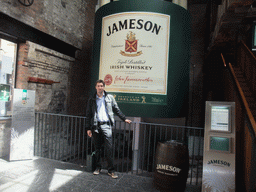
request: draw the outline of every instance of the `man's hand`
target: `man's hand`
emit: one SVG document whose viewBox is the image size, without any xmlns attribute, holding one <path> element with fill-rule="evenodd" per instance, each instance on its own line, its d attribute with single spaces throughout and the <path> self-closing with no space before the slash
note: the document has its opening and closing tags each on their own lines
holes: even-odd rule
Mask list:
<svg viewBox="0 0 256 192">
<path fill-rule="evenodd" d="M 132 122 L 131 120 L 127 119 L 124 121 L 129 124 Z"/>
<path fill-rule="evenodd" d="M 92 133 L 91 130 L 87 130 L 87 133 L 89 137 L 92 137 Z"/>
</svg>

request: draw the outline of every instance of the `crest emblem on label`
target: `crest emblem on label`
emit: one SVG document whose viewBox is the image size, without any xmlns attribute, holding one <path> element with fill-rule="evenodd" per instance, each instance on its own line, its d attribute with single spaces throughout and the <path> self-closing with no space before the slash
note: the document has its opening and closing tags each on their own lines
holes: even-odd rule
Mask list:
<svg viewBox="0 0 256 192">
<path fill-rule="evenodd" d="M 127 40 L 125 40 L 125 53 L 124 51 L 120 51 L 120 54 L 124 56 L 135 57 L 133 56 L 138 56 L 142 54 L 142 51 L 137 52 L 138 42 L 138 40 L 136 40 L 135 33 L 134 33 L 130 31 L 130 33 L 128 33 L 126 37 L 127 37 Z M 132 52 L 136 52 L 134 53 L 132 55 Z M 128 52 L 130 53 L 127 53 Z"/>
</svg>

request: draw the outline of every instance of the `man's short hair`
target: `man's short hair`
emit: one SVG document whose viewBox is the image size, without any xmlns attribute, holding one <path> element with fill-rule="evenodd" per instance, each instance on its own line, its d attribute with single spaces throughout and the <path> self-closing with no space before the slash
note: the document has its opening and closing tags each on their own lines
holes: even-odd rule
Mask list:
<svg viewBox="0 0 256 192">
<path fill-rule="evenodd" d="M 95 86 L 99 83 L 102 83 L 105 88 L 105 82 L 102 80 L 100 79 L 96 81 Z"/>
</svg>

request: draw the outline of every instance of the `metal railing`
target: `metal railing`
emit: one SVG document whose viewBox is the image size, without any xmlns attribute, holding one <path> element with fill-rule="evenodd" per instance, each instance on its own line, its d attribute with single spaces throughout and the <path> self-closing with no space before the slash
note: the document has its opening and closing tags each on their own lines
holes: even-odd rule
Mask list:
<svg viewBox="0 0 256 192">
<path fill-rule="evenodd" d="M 201 184 L 202 175 L 203 155 L 203 147 L 204 143 L 203 139 L 204 133 L 204 129 L 202 128 L 188 127 L 184 126 L 168 125 L 148 123 L 141 122 L 136 125 L 137 127 L 137 135 L 134 136 L 134 142 L 137 138 L 138 143 L 136 149 L 136 143 L 134 143 L 133 153 L 134 157 L 133 164 L 133 170 L 138 174 L 142 174 L 151 176 L 155 170 L 155 155 L 158 142 L 161 142 L 171 140 L 175 140 L 180 141 L 188 145 L 189 155 L 189 168 L 188 183 L 195 185 Z M 135 154 L 138 153 L 138 155 Z"/>
<path fill-rule="evenodd" d="M 35 113 L 35 143 L 34 154 L 37 156 L 64 161 L 81 160 L 86 157 L 84 151 L 86 151 L 86 146 L 90 146 L 87 144 L 85 144 L 86 140 L 85 129 L 85 117 L 64 115 L 47 113 Z"/>
<path fill-rule="evenodd" d="M 256 57 L 254 53 L 253 53 L 245 43 L 244 41 L 240 41 L 240 42 L 237 48 L 236 54 L 237 60 L 235 65 L 239 68 L 245 79 L 248 87 L 250 89 L 251 93 L 255 93 L 256 91 Z M 255 98 L 256 99 L 255 95 L 253 95 Z"/>
<path fill-rule="evenodd" d="M 234 66 L 229 63 L 228 68 L 230 69 L 226 72 L 225 79 L 229 83 L 223 88 L 227 90 L 232 89 L 234 93 L 231 99 L 236 102 L 236 140 L 239 141 L 236 145 L 236 156 L 240 158 L 236 158 L 236 164 L 242 165 L 236 168 L 236 175 L 243 175 L 236 180 L 236 186 L 244 191 L 256 191 L 255 183 L 256 179 L 255 178 L 256 169 L 254 168 L 256 153 L 256 132 L 255 103 L 256 99 L 254 94 L 256 90 L 255 81 L 256 83 L 255 72 L 256 66 L 255 64 L 256 58 L 250 50 L 242 40 L 237 48 L 236 55 L 237 59 Z M 227 92 L 226 98 L 230 99 L 229 92 Z"/>
<path fill-rule="evenodd" d="M 120 121 L 116 121 L 116 125 L 113 128 L 113 137 L 114 147 L 113 149 L 114 165 L 117 172 L 124 172 L 148 176 L 152 176 L 154 172 L 155 154 L 158 141 L 175 140 L 182 141 L 188 145 L 189 153 L 189 163 L 190 165 L 188 179 L 188 183 L 194 185 L 200 185 L 202 176 L 203 152 L 203 138 L 204 132 L 203 128 L 188 127 L 182 126 L 168 125 L 147 123 L 141 122 L 128 124 Z M 88 137 L 85 129 L 85 117 L 75 116 L 70 116 L 57 114 L 41 113 L 36 113 L 35 120 L 35 155 L 42 157 L 69 162 L 78 164 L 82 166 L 87 166 L 86 158 L 94 151 L 94 146 L 91 138 Z M 107 165 L 105 158 L 105 153 L 103 150 L 102 157 L 102 163 L 104 169 Z"/>
</svg>

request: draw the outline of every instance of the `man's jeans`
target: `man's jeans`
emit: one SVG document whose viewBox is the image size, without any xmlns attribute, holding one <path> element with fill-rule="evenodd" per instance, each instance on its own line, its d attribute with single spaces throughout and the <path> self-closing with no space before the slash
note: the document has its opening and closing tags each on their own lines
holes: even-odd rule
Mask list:
<svg viewBox="0 0 256 192">
<path fill-rule="evenodd" d="M 101 168 L 101 154 L 103 146 L 104 146 L 106 152 L 106 156 L 108 164 L 108 172 L 110 172 L 110 173 L 114 171 L 113 160 L 113 156 L 112 137 L 112 129 L 110 125 L 104 124 L 94 131 L 93 132 L 93 138 L 96 150 L 95 159 L 96 166 L 97 168 Z"/>
</svg>

